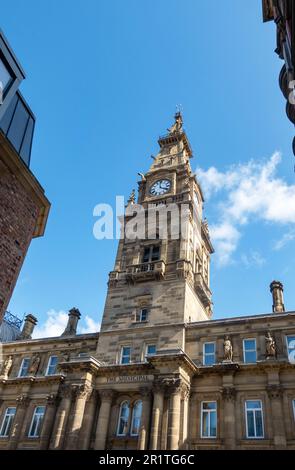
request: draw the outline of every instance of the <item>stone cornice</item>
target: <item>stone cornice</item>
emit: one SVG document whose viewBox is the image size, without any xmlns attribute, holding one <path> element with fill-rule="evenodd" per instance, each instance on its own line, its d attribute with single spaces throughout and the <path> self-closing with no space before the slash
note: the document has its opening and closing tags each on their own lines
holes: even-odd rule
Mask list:
<svg viewBox="0 0 295 470">
<path fill-rule="evenodd" d="M 1 380 L 1 383 L 6 386 L 10 386 L 21 385 L 37 383 L 39 385 L 45 385 L 55 383 L 60 383 L 64 381 L 65 377 L 64 375 L 60 374 L 55 374 L 57 375 L 45 376 L 33 376 L 19 377 L 4 379 Z"/>
<path fill-rule="evenodd" d="M 158 351 L 156 355 L 148 357 L 148 361 L 156 368 L 160 365 L 164 365 L 166 364 L 168 365 L 172 364 L 181 366 L 190 376 L 197 375 L 199 374 L 199 369 L 198 367 L 183 350 L 180 349 L 176 350 L 168 350 Z"/>
</svg>

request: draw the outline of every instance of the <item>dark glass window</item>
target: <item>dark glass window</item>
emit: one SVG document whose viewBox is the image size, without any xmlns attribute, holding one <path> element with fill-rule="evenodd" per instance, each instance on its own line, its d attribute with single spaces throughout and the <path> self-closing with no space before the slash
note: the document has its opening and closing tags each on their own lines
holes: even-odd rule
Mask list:
<svg viewBox="0 0 295 470">
<path fill-rule="evenodd" d="M 20 153 L 21 158 L 22 158 L 27 165 L 29 165 L 30 161 L 31 149 L 33 136 L 35 121 L 31 118 L 30 117 L 28 124 L 24 138 L 21 148 Z"/>
<path fill-rule="evenodd" d="M 7 109 L 1 121 L 0 126 L 4 133 L 7 134 L 7 132 L 11 123 L 12 118 L 18 101 L 18 98 L 15 94 Z"/>
<path fill-rule="evenodd" d="M 13 77 L 8 68 L 5 64 L 3 60 L 0 57 L 0 77 L 1 87 L 3 91 L 3 96 L 9 87 L 13 80 Z"/>
<path fill-rule="evenodd" d="M 154 261 L 158 261 L 160 258 L 160 247 L 159 245 L 155 245 L 155 246 L 146 247 L 144 250 L 143 259 L 143 263 L 151 262 Z"/>
<path fill-rule="evenodd" d="M 23 104 L 21 100 L 19 100 L 16 108 L 10 128 L 9 128 L 7 136 L 17 151 L 18 153 L 21 147 L 24 136 L 27 126 L 29 117 L 28 113 Z"/>
</svg>

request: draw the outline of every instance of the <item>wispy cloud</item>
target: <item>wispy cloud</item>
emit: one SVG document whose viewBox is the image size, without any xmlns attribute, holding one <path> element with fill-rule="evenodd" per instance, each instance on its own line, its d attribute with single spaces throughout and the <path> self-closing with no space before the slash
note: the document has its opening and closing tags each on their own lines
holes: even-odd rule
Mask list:
<svg viewBox="0 0 295 470">
<path fill-rule="evenodd" d="M 263 266 L 266 262 L 266 260 L 260 253 L 256 251 L 253 251 L 248 254 L 242 254 L 241 259 L 242 263 L 248 268 L 255 267 L 259 267 Z"/>
<path fill-rule="evenodd" d="M 37 325 L 34 331 L 33 338 L 41 338 L 56 337 L 61 335 L 65 329 L 68 321 L 68 313 L 63 310 L 58 310 L 52 309 L 47 312 L 45 321 L 39 325 Z M 89 333 L 96 332 L 100 330 L 100 323 L 96 321 L 87 314 L 85 318 L 82 317 L 78 326 L 78 333 L 84 334 Z"/>
<path fill-rule="evenodd" d="M 277 152 L 267 160 L 258 162 L 252 160 L 244 164 L 234 165 L 224 172 L 212 167 L 207 170 L 197 169 L 197 176 L 201 183 L 207 200 L 218 193 L 219 201 L 217 205 L 219 212 L 217 224 L 211 228 L 211 234 L 216 250 L 218 264 L 223 266 L 232 262 L 232 257 L 237 247 L 244 226 L 252 220 L 259 220 L 289 227 L 295 224 L 295 185 L 290 185 L 276 174 L 282 156 Z M 294 239 L 295 235 L 292 231 L 276 244 L 278 250 L 288 242 Z M 244 262 L 251 262 L 249 258 L 244 258 Z M 252 253 L 252 262 L 255 261 Z M 255 263 L 259 265 L 258 258 Z"/>
<path fill-rule="evenodd" d="M 295 228 L 294 230 L 290 230 L 290 231 L 283 235 L 283 237 L 274 244 L 274 249 L 277 251 L 281 250 L 286 245 L 290 242 L 295 239 Z"/>
</svg>

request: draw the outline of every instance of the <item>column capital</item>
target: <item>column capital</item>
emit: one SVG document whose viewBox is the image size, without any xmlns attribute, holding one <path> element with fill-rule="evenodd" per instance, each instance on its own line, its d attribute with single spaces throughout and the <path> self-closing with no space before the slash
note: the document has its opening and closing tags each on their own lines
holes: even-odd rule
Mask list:
<svg viewBox="0 0 295 470">
<path fill-rule="evenodd" d="M 266 389 L 269 397 L 271 399 L 277 399 L 282 397 L 283 393 L 283 388 L 281 385 L 277 384 L 269 384 L 271 385 L 267 385 Z"/>
<path fill-rule="evenodd" d="M 147 387 L 141 387 L 140 389 L 140 393 L 143 399 L 149 399 L 151 396 L 151 389 Z"/>
<path fill-rule="evenodd" d="M 233 387 L 223 387 L 222 390 L 222 396 L 223 400 L 230 401 L 234 401 L 236 396 L 236 389 Z"/>
<path fill-rule="evenodd" d="M 19 407 L 27 407 L 29 405 L 30 399 L 26 394 L 20 394 L 16 399 L 16 401 Z"/>
<path fill-rule="evenodd" d="M 55 394 L 52 393 L 47 395 L 46 400 L 48 406 L 56 406 L 58 405 L 60 401 L 60 397 L 59 397 Z"/>
<path fill-rule="evenodd" d="M 72 391 L 74 398 L 78 399 L 82 398 L 83 399 L 87 399 L 91 395 L 93 388 L 88 384 L 84 383 L 75 385 L 77 384 L 72 385 Z"/>
<path fill-rule="evenodd" d="M 59 391 L 59 394 L 61 398 L 72 398 L 72 388 L 71 384 L 62 384 Z"/>
<path fill-rule="evenodd" d="M 102 401 L 106 402 L 107 401 L 112 401 L 115 394 L 113 390 L 111 389 L 102 389 L 104 390 L 99 390 L 98 393 Z"/>
</svg>

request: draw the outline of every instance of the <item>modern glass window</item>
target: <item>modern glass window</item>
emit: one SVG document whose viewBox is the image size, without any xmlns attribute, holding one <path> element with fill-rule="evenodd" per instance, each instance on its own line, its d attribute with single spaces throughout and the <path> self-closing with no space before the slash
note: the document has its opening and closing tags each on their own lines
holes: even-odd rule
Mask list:
<svg viewBox="0 0 295 470">
<path fill-rule="evenodd" d="M 56 373 L 58 362 L 58 357 L 56 356 L 51 356 L 49 359 L 46 372 L 46 375 L 55 375 Z"/>
<path fill-rule="evenodd" d="M 16 410 L 16 408 L 14 407 L 8 407 L 6 410 L 2 423 L 0 430 L 0 437 L 9 437 L 11 430 L 13 421 L 15 416 Z"/>
<path fill-rule="evenodd" d="M 287 336 L 286 341 L 287 339 L 287 346 L 289 362 L 291 360 L 295 361 L 295 336 Z"/>
<path fill-rule="evenodd" d="M 28 437 L 32 438 L 36 438 L 40 437 L 43 419 L 44 419 L 45 411 L 45 406 L 37 406 L 34 411 L 34 412 L 31 424 L 29 431 Z"/>
<path fill-rule="evenodd" d="M 121 358 L 120 363 L 123 364 L 129 364 L 131 361 L 131 347 L 129 346 L 123 346 L 121 349 Z"/>
<path fill-rule="evenodd" d="M 201 438 L 217 438 L 217 402 L 213 401 L 209 402 L 202 402 L 201 409 Z"/>
<path fill-rule="evenodd" d="M 119 436 L 123 436 L 127 435 L 128 429 L 129 417 L 130 411 L 130 407 L 129 403 L 126 401 L 121 404 L 119 415 L 118 425 L 117 430 L 117 435 Z"/>
<path fill-rule="evenodd" d="M 139 322 L 146 322 L 148 319 L 148 309 L 146 308 L 142 308 L 144 309 L 140 309 L 136 314 L 136 321 Z"/>
<path fill-rule="evenodd" d="M 256 339 L 245 339 L 243 340 L 243 344 L 244 362 L 247 363 L 255 363 L 257 360 L 257 356 Z"/>
<path fill-rule="evenodd" d="M 24 358 L 22 361 L 18 376 L 20 377 L 24 377 L 28 375 L 28 371 L 30 363 L 30 358 Z"/>
<path fill-rule="evenodd" d="M 259 400 L 250 400 L 246 401 L 245 405 L 246 411 L 245 409 L 246 415 L 246 430 L 247 438 L 259 439 L 264 437 L 263 413 L 262 406 L 262 402 Z"/>
<path fill-rule="evenodd" d="M 143 263 L 158 261 L 160 258 L 160 246 L 158 245 L 152 245 L 154 246 L 146 247 L 144 250 L 143 259 Z"/>
<path fill-rule="evenodd" d="M 209 366 L 215 364 L 215 360 L 216 350 L 215 342 L 208 342 L 203 344 L 203 364 Z"/>
<path fill-rule="evenodd" d="M 142 401 L 140 400 L 134 403 L 132 414 L 131 431 L 131 436 L 138 436 L 139 434 L 141 421 L 142 411 Z"/>
<path fill-rule="evenodd" d="M 3 95 L 7 89 L 12 81 L 13 79 L 8 69 L 1 58 L 0 59 L 0 80 L 1 84 L 0 85 L 2 89 Z"/>
<path fill-rule="evenodd" d="M 154 344 L 148 344 L 146 347 L 146 356 L 148 356 L 156 354 L 156 345 Z"/>
</svg>

